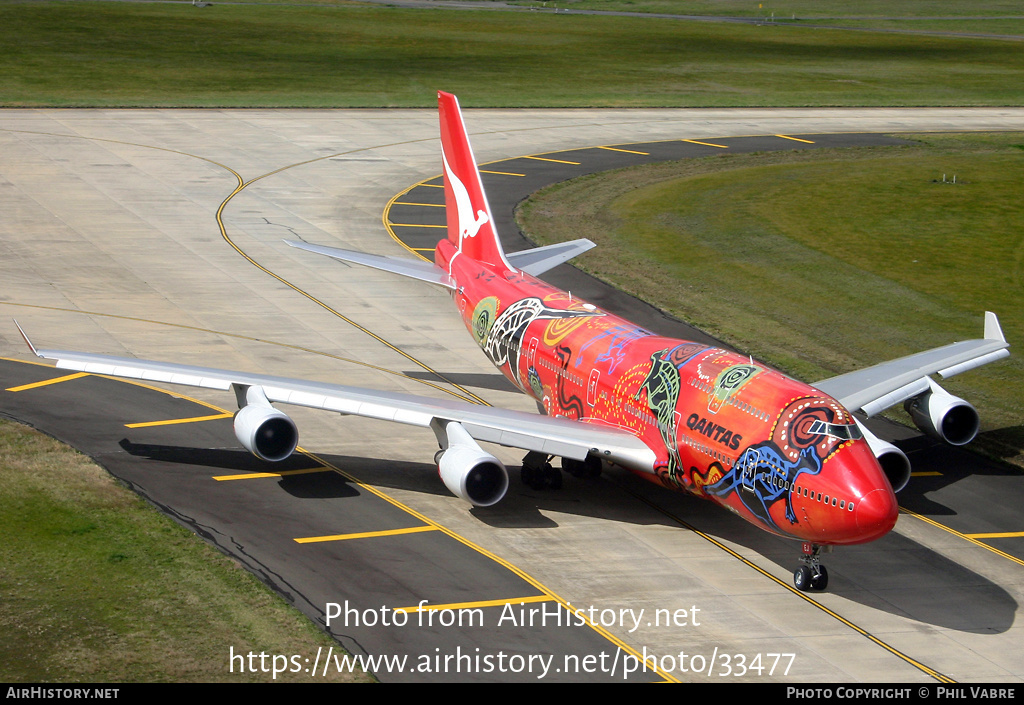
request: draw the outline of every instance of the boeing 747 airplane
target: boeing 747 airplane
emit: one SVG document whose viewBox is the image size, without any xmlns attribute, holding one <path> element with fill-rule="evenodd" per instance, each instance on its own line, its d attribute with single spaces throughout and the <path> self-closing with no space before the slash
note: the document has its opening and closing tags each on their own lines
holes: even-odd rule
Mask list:
<svg viewBox="0 0 1024 705">
<path fill-rule="evenodd" d="M 544 407 L 541 415 L 325 383 L 79 352 L 37 349 L 24 337 L 36 356 L 57 360 L 57 367 L 92 373 L 234 391 L 239 408 L 234 420 L 235 435 L 245 448 L 266 461 L 280 461 L 294 453 L 299 438 L 294 422 L 271 403 L 290 404 L 432 428 L 440 447 L 435 457 L 443 483 L 456 495 L 477 506 L 490 506 L 501 500 L 510 485 L 505 465 L 479 445 L 480 441 L 526 450 L 520 476 L 530 486 L 557 485 L 561 477 L 550 461 L 559 457 L 562 469 L 574 474 L 598 474 L 605 463 L 616 464 L 662 486 L 708 498 L 766 531 L 803 542 L 803 556 L 793 578 L 799 590 L 824 590 L 829 577 L 819 558 L 824 547 L 874 541 L 891 531 L 899 513 L 895 494 L 910 478 L 910 461 L 897 447 L 872 435 L 861 420 L 903 402 L 919 428 L 956 446 L 971 442 L 979 428 L 978 414 L 970 404 L 942 390 L 931 376 L 946 378 L 1010 354 L 995 314 L 985 313 L 983 338 L 956 343 L 807 385 L 752 359 L 708 345 L 659 336 L 541 281 L 537 276 L 594 246 L 588 239 L 507 254 L 502 250 L 456 96 L 438 93 L 448 237 L 437 244 L 434 263 L 371 255 L 293 241 L 289 246 L 410 277 L 448 290 L 470 333 L 487 356 L 510 381 Z"/>
</svg>

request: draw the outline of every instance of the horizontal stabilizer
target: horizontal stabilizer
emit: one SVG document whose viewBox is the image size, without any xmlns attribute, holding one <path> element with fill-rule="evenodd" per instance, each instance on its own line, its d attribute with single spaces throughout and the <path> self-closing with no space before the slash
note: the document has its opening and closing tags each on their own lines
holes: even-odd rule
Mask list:
<svg viewBox="0 0 1024 705">
<path fill-rule="evenodd" d="M 537 276 L 595 247 L 595 243 L 587 239 L 576 240 L 527 250 L 506 255 L 507 260 L 516 268 L 533 276 Z"/>
<path fill-rule="evenodd" d="M 453 290 L 456 286 L 450 276 L 431 262 L 421 261 L 403 258 L 394 258 L 311 244 L 303 242 L 286 240 L 285 243 L 292 247 L 327 256 L 339 260 L 357 264 L 393 273 L 445 287 Z"/>
</svg>

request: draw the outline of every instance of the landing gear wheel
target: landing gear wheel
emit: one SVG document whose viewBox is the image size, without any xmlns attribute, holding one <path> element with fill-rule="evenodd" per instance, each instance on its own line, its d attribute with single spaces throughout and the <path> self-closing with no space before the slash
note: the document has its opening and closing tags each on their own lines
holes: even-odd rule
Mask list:
<svg viewBox="0 0 1024 705">
<path fill-rule="evenodd" d="M 805 592 L 810 590 L 819 591 L 825 590 L 828 584 L 828 573 L 826 569 L 820 562 L 821 551 L 830 552 L 832 546 L 824 546 L 807 542 L 803 546 L 803 555 L 801 559 L 802 565 L 794 572 L 794 585 L 801 591 Z"/>
<path fill-rule="evenodd" d="M 562 478 L 560 470 L 554 468 L 548 461 L 549 456 L 531 451 L 524 458 L 521 470 L 521 481 L 533 490 L 554 489 L 562 489 Z"/>
<path fill-rule="evenodd" d="M 825 567 L 819 565 L 819 572 L 811 578 L 810 583 L 811 589 L 818 591 L 826 590 L 828 583 L 828 573 Z"/>
<path fill-rule="evenodd" d="M 794 586 L 803 593 L 811 589 L 813 576 L 810 566 L 806 565 L 801 565 L 794 573 Z"/>
<path fill-rule="evenodd" d="M 579 461 L 569 458 L 562 458 L 561 463 L 562 470 L 577 478 L 595 478 L 600 476 L 602 470 L 602 466 L 600 458 L 593 456 L 588 456 L 585 461 Z"/>
<path fill-rule="evenodd" d="M 553 467 L 550 463 L 546 463 L 543 470 L 545 485 L 554 490 L 558 490 L 562 488 L 562 475 L 560 470 Z"/>
<path fill-rule="evenodd" d="M 532 466 L 522 465 L 520 472 L 520 478 L 522 483 L 527 486 L 536 489 L 535 485 L 537 484 L 536 476 L 538 475 L 538 470 Z"/>
</svg>

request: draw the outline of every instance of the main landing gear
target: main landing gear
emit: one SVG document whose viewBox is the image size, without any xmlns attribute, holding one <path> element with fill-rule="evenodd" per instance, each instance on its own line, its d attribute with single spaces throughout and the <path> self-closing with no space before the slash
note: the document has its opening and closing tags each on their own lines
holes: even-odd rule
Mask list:
<svg viewBox="0 0 1024 705">
<path fill-rule="evenodd" d="M 562 489 L 562 477 L 560 471 L 554 468 L 549 461 L 552 456 L 534 451 L 529 451 L 524 458 L 521 470 L 522 483 L 535 490 L 552 489 Z"/>
<path fill-rule="evenodd" d="M 553 489 L 560 489 L 562 485 L 562 476 L 560 470 L 553 467 L 550 461 L 554 457 L 540 452 L 531 451 L 527 453 L 523 460 L 521 471 L 521 478 L 523 483 L 534 490 Z M 592 478 L 600 476 L 602 468 L 601 459 L 589 455 L 585 461 L 579 461 L 568 458 L 561 458 L 561 469 L 575 477 L 584 478 L 588 477 Z"/>
<path fill-rule="evenodd" d="M 820 554 L 824 546 L 804 542 L 803 547 L 803 555 L 801 559 L 802 564 L 794 573 L 794 584 L 797 589 L 804 592 L 812 590 L 817 591 L 825 590 L 828 584 L 828 574 L 826 568 L 820 564 Z"/>
</svg>

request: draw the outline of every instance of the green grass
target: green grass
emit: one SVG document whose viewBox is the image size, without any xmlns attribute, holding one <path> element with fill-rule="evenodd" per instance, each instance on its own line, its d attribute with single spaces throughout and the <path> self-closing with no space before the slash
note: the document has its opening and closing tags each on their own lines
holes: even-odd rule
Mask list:
<svg viewBox="0 0 1024 705">
<path fill-rule="evenodd" d="M 318 646 L 338 646 L 298 611 L 289 607 L 252 575 L 150 506 L 86 458 L 50 438 L 14 423 L 0 422 L 0 565 L 0 682 L 149 682 L 272 681 L 271 673 L 243 674 L 229 672 L 229 651 L 314 656 Z M 277 680 L 310 682 L 309 674 L 283 674 Z M 326 680 L 356 680 L 332 674 Z"/>
<path fill-rule="evenodd" d="M 1024 135 L 1020 134 L 920 136 L 916 146 L 724 156 L 616 171 L 560 184 L 531 197 L 519 210 L 520 226 L 539 243 L 588 237 L 600 246 L 580 259 L 581 266 L 606 280 L 804 380 L 812 381 L 934 346 L 981 335 L 983 310 L 997 311 L 1011 345 L 1024 343 L 1024 200 Z M 987 433 L 981 442 L 991 453 L 1023 461 L 1024 361 L 1019 352 L 1010 358 L 952 379 L 943 385 L 979 406 Z"/>
<path fill-rule="evenodd" d="M 213 5 L 202 10 L 185 4 L 39 2 L 0 4 L 0 106 L 111 106 L 432 107 L 438 88 L 458 93 L 465 107 L 647 106 L 1016 105 L 1024 104 L 1024 52 L 1016 42 L 890 34 L 541 13 L 428 10 L 348 6 Z"/>
<path fill-rule="evenodd" d="M 883 17 L 921 18 L 934 17 L 982 17 L 1023 15 L 1024 11 L 1017 0 L 973 0 L 967 3 L 960 0 L 901 0 L 895 3 L 888 0 L 862 0 L 852 3 L 847 0 L 548 0 L 547 5 L 575 9 L 653 12 L 669 14 L 732 17 L 770 17 L 773 13 L 778 18 L 788 18 L 794 15 L 798 18 Z M 513 0 L 519 4 L 544 5 L 532 0 Z"/>
</svg>

